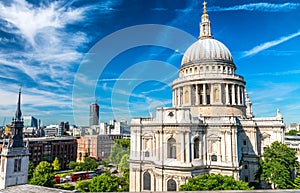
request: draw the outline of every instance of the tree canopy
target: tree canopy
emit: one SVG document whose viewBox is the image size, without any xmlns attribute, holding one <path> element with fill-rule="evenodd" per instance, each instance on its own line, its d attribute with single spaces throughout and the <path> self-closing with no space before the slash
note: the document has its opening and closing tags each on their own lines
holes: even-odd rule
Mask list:
<svg viewBox="0 0 300 193">
<path fill-rule="evenodd" d="M 297 130 L 290 130 L 290 131 L 285 133 L 285 135 L 296 136 L 298 132 Z"/>
<path fill-rule="evenodd" d="M 240 180 L 236 180 L 231 176 L 223 176 L 220 174 L 203 174 L 193 178 L 189 179 L 187 184 L 183 185 L 180 186 L 180 191 L 188 191 L 209 190 L 251 190 L 254 188 L 247 185 L 249 184 Z"/>
<path fill-rule="evenodd" d="M 125 154 L 125 156 L 124 154 L 120 161 L 119 166 L 120 171 L 125 172 L 125 171 L 129 171 L 129 164 L 128 160 L 129 158 L 129 154 Z"/>
<path fill-rule="evenodd" d="M 52 164 L 54 171 L 56 171 L 60 170 L 60 168 L 61 166 L 59 161 L 57 157 L 56 156 Z"/>
<path fill-rule="evenodd" d="M 87 157 L 85 159 L 84 157 L 84 162 L 77 162 L 71 161 L 68 165 L 69 169 L 73 169 L 75 171 L 90 171 L 95 170 L 98 166 L 98 164 L 94 159 Z"/>
<path fill-rule="evenodd" d="M 43 161 L 38 164 L 33 173 L 33 176 L 29 182 L 31 184 L 36 185 L 49 187 L 53 187 L 53 180 L 55 175 L 53 171 L 53 169 L 50 163 L 46 161 Z"/>
<path fill-rule="evenodd" d="M 293 188 L 292 174 L 297 166 L 297 162 L 296 151 L 279 142 L 273 142 L 270 147 L 265 148 L 263 155 L 263 158 L 260 159 L 260 169 L 258 174 L 261 180 L 265 180 L 269 184 L 270 184 L 273 189 L 286 189 Z"/>
<path fill-rule="evenodd" d="M 114 163 L 119 164 L 122 158 L 125 154 L 130 154 L 130 139 L 117 139 L 119 140 L 115 140 L 115 144 L 112 146 L 110 155 L 109 160 Z"/>
<path fill-rule="evenodd" d="M 105 173 L 103 174 L 95 177 L 90 180 L 90 183 L 88 187 L 89 187 L 89 191 L 94 192 L 117 192 L 122 190 L 119 188 L 119 184 L 120 182 L 119 177 L 118 177 L 114 175 L 110 175 L 109 173 Z"/>
<path fill-rule="evenodd" d="M 300 189 L 300 176 L 297 176 L 294 181 L 293 185 L 295 189 Z"/>
<path fill-rule="evenodd" d="M 28 180 L 30 180 L 33 176 L 33 175 L 35 168 L 33 162 L 29 161 L 28 164 Z"/>
<path fill-rule="evenodd" d="M 79 191 L 82 192 L 90 192 L 89 188 L 90 182 L 90 180 L 84 180 L 82 181 L 78 181 L 75 188 Z"/>
</svg>

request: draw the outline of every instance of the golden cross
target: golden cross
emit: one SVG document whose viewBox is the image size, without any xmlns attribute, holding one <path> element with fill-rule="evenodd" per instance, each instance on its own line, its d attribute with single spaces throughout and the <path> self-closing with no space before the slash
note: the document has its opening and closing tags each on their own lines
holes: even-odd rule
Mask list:
<svg viewBox="0 0 300 193">
<path fill-rule="evenodd" d="M 206 8 L 207 2 L 205 0 L 203 3 L 203 11 L 204 15 L 206 12 Z"/>
</svg>

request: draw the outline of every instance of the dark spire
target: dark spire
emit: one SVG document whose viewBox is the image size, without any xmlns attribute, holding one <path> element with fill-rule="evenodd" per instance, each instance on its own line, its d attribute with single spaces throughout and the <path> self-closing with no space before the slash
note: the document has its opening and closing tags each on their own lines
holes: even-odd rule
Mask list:
<svg viewBox="0 0 300 193">
<path fill-rule="evenodd" d="M 21 111 L 21 106 L 20 108 L 21 104 L 21 88 L 19 88 L 19 93 L 18 98 L 17 109 L 15 115 L 15 119 L 20 121 L 21 119 L 22 114 Z"/>
</svg>

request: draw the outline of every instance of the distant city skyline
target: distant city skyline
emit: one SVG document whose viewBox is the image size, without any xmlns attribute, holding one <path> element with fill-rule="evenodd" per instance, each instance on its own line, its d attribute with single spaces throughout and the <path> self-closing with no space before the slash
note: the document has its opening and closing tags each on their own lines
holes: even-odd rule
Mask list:
<svg viewBox="0 0 300 193">
<path fill-rule="evenodd" d="M 202 11 L 202 1 L 187 0 L 145 1 L 105 0 L 101 1 L 85 0 L 62 1 L 46 0 L 39 2 L 31 0 L 5 0 L 0 2 L 0 84 L 0 123 L 9 124 L 14 115 L 19 85 L 22 84 L 22 115 L 30 115 L 42 120 L 44 125 L 69 121 L 70 124 L 89 125 L 89 107 L 97 98 L 100 109 L 100 122 L 107 122 L 111 119 L 124 119 L 129 121 L 131 117 L 148 116 L 158 107 L 171 106 L 172 98 L 171 84 L 178 74 L 182 56 L 189 45 L 191 38 L 185 41 L 178 39 L 183 44 L 177 48 L 167 48 L 159 45 L 173 40 L 171 36 L 178 30 L 185 32 L 196 40 L 199 33 L 199 24 Z M 300 3 L 295 0 L 286 1 L 280 0 L 253 1 L 247 0 L 228 1 L 224 2 L 208 0 L 207 9 L 211 21 L 214 38 L 224 43 L 232 53 L 238 74 L 244 76 L 246 83 L 246 88 L 253 105 L 253 112 L 256 117 L 275 116 L 278 107 L 287 123 L 293 122 L 300 123 L 300 102 L 297 98 L 300 94 L 300 65 L 299 61 L 300 51 L 300 25 L 298 21 L 300 17 Z M 123 44 L 117 42 L 134 42 L 135 38 L 151 38 L 143 35 L 150 32 L 142 30 L 148 28 L 149 24 L 162 25 L 160 33 L 153 34 L 157 41 L 152 44 L 145 44 L 123 50 L 119 54 L 117 51 Z M 93 55 L 98 55 L 96 63 L 100 64 L 111 55 L 112 50 L 118 54 L 104 66 L 100 74 L 96 74 L 98 67 L 83 72 L 84 66 Z M 95 47 L 116 34 L 126 31 L 133 28 L 133 33 L 116 40 L 114 44 L 107 42 L 107 52 L 94 53 Z M 85 95 L 84 88 L 95 88 L 92 94 Z M 142 26 L 140 35 L 136 35 L 138 26 Z"/>
</svg>

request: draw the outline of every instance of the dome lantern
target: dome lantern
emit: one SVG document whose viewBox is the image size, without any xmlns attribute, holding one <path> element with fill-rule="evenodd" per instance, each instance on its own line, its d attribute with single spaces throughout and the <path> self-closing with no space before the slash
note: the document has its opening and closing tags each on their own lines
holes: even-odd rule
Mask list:
<svg viewBox="0 0 300 193">
<path fill-rule="evenodd" d="M 205 1 L 204 0 L 203 7 L 203 13 L 201 18 L 200 29 L 200 33 L 198 39 L 211 38 L 213 38 L 213 36 L 211 32 L 211 25 L 208 14 L 207 15 L 206 6 L 207 2 Z"/>
<path fill-rule="evenodd" d="M 201 17 L 200 27 L 200 31 L 199 35 L 198 40 L 189 47 L 184 54 L 183 59 L 182 57 L 181 67 L 183 67 L 196 64 L 200 64 L 204 63 L 207 64 L 210 62 L 216 62 L 226 63 L 232 65 L 233 68 L 236 68 L 233 61 L 232 56 L 228 48 L 221 42 L 215 39 L 214 38 L 211 31 L 211 24 L 206 8 L 207 3 L 208 2 L 204 1 L 203 6 L 203 13 Z"/>
</svg>

